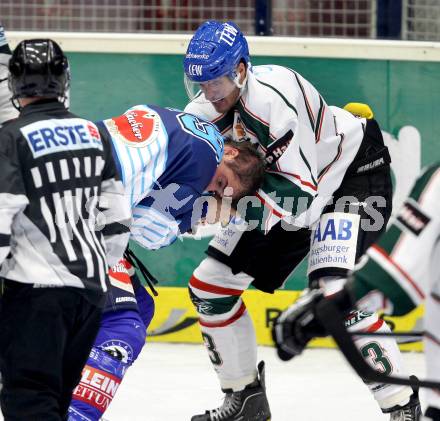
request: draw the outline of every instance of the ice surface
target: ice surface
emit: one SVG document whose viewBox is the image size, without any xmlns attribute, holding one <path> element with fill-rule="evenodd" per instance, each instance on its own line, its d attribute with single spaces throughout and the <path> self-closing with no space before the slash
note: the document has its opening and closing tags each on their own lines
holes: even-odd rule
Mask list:
<svg viewBox="0 0 440 421">
<path fill-rule="evenodd" d="M 204 348 L 200 345 L 185 345 L 151 343 L 146 345 L 138 360 L 128 372 L 115 399 L 104 417 L 110 421 L 189 421 L 192 415 L 221 404 L 221 394 L 216 377 Z M 272 421 L 364 421 L 389 420 L 389 416 L 383 415 L 367 388 L 347 364 L 337 350 L 306 350 L 303 355 L 287 363 L 282 362 L 276 357 L 274 349 L 269 347 L 259 347 L 259 358 L 266 361 L 266 373 L 267 391 L 272 412 Z M 414 374 L 424 377 L 424 367 L 423 354 L 411 353 L 404 353 L 404 360 L 409 371 Z"/>
<path fill-rule="evenodd" d="M 128 371 L 113 402 L 105 415 L 107 421 L 189 421 L 192 415 L 221 404 L 221 394 L 214 371 L 202 345 L 147 343 L 137 361 Z M 267 391 L 272 412 L 272 421 L 381 421 L 389 420 L 389 416 L 383 415 L 366 387 L 354 373 L 337 350 L 306 350 L 303 355 L 287 363 L 282 362 L 276 357 L 274 349 L 269 347 L 259 347 L 259 358 L 265 360 Z M 423 354 L 411 353 L 403 353 L 408 372 L 424 377 L 424 363 Z"/>
</svg>

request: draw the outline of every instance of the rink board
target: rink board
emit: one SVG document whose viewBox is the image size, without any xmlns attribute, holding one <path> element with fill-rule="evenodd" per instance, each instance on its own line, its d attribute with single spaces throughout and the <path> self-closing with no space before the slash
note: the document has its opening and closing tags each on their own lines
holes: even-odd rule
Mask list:
<svg viewBox="0 0 440 421">
<path fill-rule="evenodd" d="M 154 318 L 150 326 L 148 341 L 183 343 L 201 343 L 202 341 L 196 312 L 191 302 L 186 288 L 176 287 L 158 287 L 159 296 L 155 298 L 156 310 Z M 273 345 L 270 333 L 271 323 L 277 315 L 294 301 L 299 295 L 299 291 L 277 291 L 273 294 L 268 294 L 255 290 L 248 290 L 243 293 L 243 298 L 254 323 L 257 336 L 257 340 L 260 345 Z M 404 317 L 383 317 L 396 332 L 421 330 L 421 320 L 424 308 L 420 307 Z M 326 338 L 313 341 L 311 347 L 335 347 L 332 340 Z M 411 351 L 422 351 L 422 342 L 411 343 L 401 344 L 401 349 Z"/>
</svg>

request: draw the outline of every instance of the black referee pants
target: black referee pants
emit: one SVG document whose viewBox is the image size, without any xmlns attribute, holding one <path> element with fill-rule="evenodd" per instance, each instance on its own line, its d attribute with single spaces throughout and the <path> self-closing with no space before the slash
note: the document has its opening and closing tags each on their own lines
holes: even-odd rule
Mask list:
<svg viewBox="0 0 440 421">
<path fill-rule="evenodd" d="M 79 382 L 82 369 L 86 361 L 100 325 L 101 309 L 92 304 L 75 288 L 33 288 L 32 284 L 26 285 L 6 280 L 1 302 L 0 315 L 0 365 L 3 387 L 0 393 L 0 403 L 5 421 L 58 421 L 66 419 L 73 389 Z"/>
</svg>

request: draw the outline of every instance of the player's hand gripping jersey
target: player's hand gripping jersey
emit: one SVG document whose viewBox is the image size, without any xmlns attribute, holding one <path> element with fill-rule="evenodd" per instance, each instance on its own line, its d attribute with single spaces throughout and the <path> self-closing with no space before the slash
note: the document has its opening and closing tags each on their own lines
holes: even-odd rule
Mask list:
<svg viewBox="0 0 440 421">
<path fill-rule="evenodd" d="M 329 107 L 315 88 L 300 75 L 291 69 L 274 65 L 249 67 L 247 75 L 247 83 L 236 106 L 225 114 L 219 114 L 208 101 L 192 101 L 184 110 L 216 123 L 223 135 L 233 136 L 234 140 L 248 140 L 256 144 L 266 157 L 269 172 L 257 197 L 263 205 L 247 209 L 246 220 L 259 220 L 266 231 L 282 218 L 292 221 L 296 226 L 307 227 L 318 219 L 325 204 L 339 186 L 348 168 L 355 158 L 364 134 L 365 119 L 358 119 L 346 111 L 336 107 Z M 272 192 L 281 200 L 275 201 Z M 267 217 L 262 216 L 266 207 Z M 289 216 L 294 215 L 293 221 Z"/>
<path fill-rule="evenodd" d="M 102 121 L 98 125 L 106 130 L 112 138 L 114 154 L 126 191 L 126 197 L 133 210 L 133 222 L 131 232 L 131 239 L 148 249 L 156 249 L 168 245 L 174 241 L 180 233 L 186 233 L 202 214 L 193 215 L 193 206 L 211 180 L 223 154 L 223 139 L 215 126 L 192 115 L 175 110 L 166 109 L 151 105 L 136 105 L 120 116 Z"/>
</svg>

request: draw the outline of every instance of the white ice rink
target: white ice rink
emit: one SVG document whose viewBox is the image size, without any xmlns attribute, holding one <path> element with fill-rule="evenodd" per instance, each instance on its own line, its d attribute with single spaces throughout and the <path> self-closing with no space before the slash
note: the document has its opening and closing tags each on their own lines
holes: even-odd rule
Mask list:
<svg viewBox="0 0 440 421">
<path fill-rule="evenodd" d="M 221 394 L 207 355 L 203 346 L 148 343 L 137 361 L 127 374 L 114 401 L 105 415 L 108 421 L 189 421 L 192 415 L 221 404 Z M 337 350 L 308 350 L 301 356 L 288 363 L 284 363 L 276 358 L 274 348 L 260 347 L 258 356 L 266 361 L 266 375 L 267 391 L 272 412 L 272 421 L 362 421 L 389 420 L 389 416 L 382 415 L 366 387 L 347 364 Z M 424 373 L 423 355 L 415 353 L 404 353 L 404 359 L 409 371 L 423 377 Z"/>
</svg>

